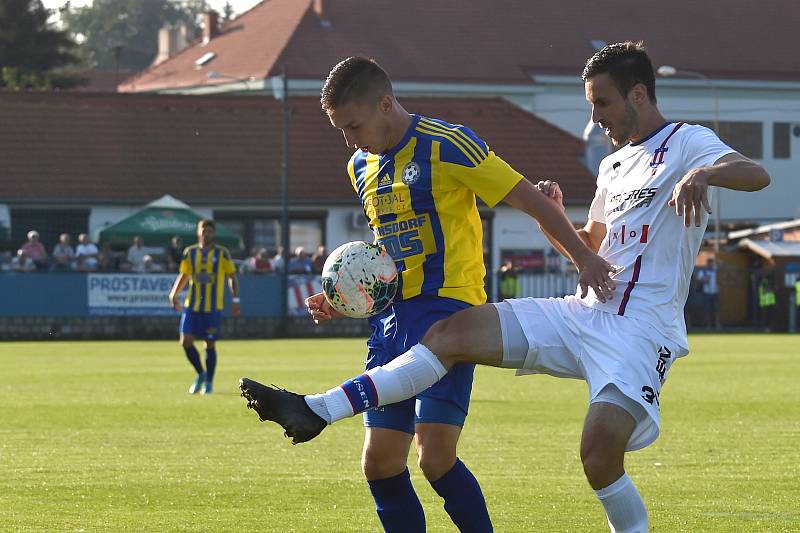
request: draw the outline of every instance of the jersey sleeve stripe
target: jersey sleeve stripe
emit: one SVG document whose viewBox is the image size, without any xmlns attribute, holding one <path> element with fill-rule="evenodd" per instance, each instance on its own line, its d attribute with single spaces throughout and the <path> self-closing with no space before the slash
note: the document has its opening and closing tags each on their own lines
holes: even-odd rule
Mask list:
<svg viewBox="0 0 800 533">
<path fill-rule="evenodd" d="M 474 166 L 479 166 L 479 161 L 471 151 L 457 138 L 451 134 L 439 131 L 428 129 L 420 124 L 416 129 L 420 132 L 445 139 L 451 141 L 453 145 L 457 147 Z"/>
<path fill-rule="evenodd" d="M 488 150 L 483 147 L 472 138 L 468 135 L 464 133 L 462 129 L 456 127 L 452 128 L 443 125 L 443 124 L 424 119 L 421 119 L 427 124 L 432 124 L 441 128 L 445 130 L 453 132 L 461 138 L 463 139 L 477 151 L 477 153 L 481 155 L 480 159 L 484 158 L 488 156 Z"/>
<path fill-rule="evenodd" d="M 482 161 L 486 156 L 480 148 L 476 146 L 474 142 L 460 130 L 453 128 L 449 128 L 441 124 L 427 120 L 421 120 L 420 124 L 432 130 L 438 131 L 452 136 L 456 139 L 472 153 L 478 161 Z"/>
</svg>

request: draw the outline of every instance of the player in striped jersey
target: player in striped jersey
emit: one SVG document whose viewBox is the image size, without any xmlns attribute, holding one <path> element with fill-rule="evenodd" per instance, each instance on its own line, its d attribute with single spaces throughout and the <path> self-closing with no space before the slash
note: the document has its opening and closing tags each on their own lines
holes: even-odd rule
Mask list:
<svg viewBox="0 0 800 533">
<path fill-rule="evenodd" d="M 216 232 L 214 220 L 204 219 L 198 222 L 197 229 L 198 244 L 187 247 L 184 251 L 178 275 L 169 295 L 172 306 L 182 314 L 179 329 L 181 344 L 189 361 L 197 373 L 196 379 L 189 389 L 190 394 L 202 393 L 210 395 L 213 391 L 213 379 L 217 361 L 216 342 L 220 334 L 221 315 L 224 308 L 224 295 L 226 280 L 232 294 L 232 316 L 237 317 L 240 311 L 239 289 L 235 266 L 227 249 L 214 243 Z M 205 340 L 206 356 L 206 367 L 202 365 L 199 354 L 194 345 L 195 338 Z M 189 287 L 183 307 L 179 300 L 179 295 L 188 282 Z"/>
<path fill-rule="evenodd" d="M 460 310 L 485 303 L 482 227 L 476 203 L 476 195 L 491 207 L 503 201 L 536 217 L 564 244 L 579 267 L 582 285 L 595 287 L 599 293 L 610 293 L 609 265 L 585 246 L 562 211 L 492 151 L 486 143 L 467 127 L 409 113 L 396 101 L 388 75 L 373 61 L 356 57 L 341 62 L 331 72 L 322 91 L 322 105 L 334 127 L 342 131 L 347 144 L 357 149 L 347 165 L 348 174 L 376 238 L 394 258 L 401 277 L 401 290 L 390 308 L 369 320 L 374 332 L 368 341 L 367 369 L 386 364 L 418 342 L 432 324 Z M 415 438 L 420 467 L 436 492 L 444 499 L 444 508 L 461 531 L 491 532 L 492 526 L 480 486 L 468 468 L 457 457 L 456 448 L 469 404 L 474 366 L 469 364 L 454 366 L 443 380 L 411 399 L 364 412 L 367 430 L 362 465 L 384 529 L 389 532 L 415 533 L 425 530 L 424 512 L 410 482 L 406 463 L 410 445 Z M 362 383 L 352 382 L 340 389 L 342 403 L 331 407 L 335 419 L 341 410 L 352 414 L 350 402 L 360 397 Z M 317 323 L 337 317 L 320 293 L 306 301 Z M 322 396 L 310 399 L 324 416 L 327 408 Z M 270 419 L 265 399 L 257 409 L 262 419 Z M 303 436 L 290 434 L 296 443 L 305 440 Z"/>
</svg>

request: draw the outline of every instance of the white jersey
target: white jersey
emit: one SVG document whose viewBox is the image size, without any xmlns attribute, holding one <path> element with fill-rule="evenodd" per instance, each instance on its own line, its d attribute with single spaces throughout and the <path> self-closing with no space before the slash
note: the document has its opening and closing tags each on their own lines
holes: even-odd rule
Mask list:
<svg viewBox="0 0 800 533">
<path fill-rule="evenodd" d="M 703 209 L 701 226 L 685 227 L 683 219 L 675 214 L 675 209 L 667 205 L 677 184 L 690 169 L 714 164 L 719 158 L 735 151 L 726 145 L 708 128 L 682 123 L 668 123 L 639 143 L 627 145 L 603 159 L 600 165 L 596 193 L 589 211 L 589 219 L 605 224 L 607 233 L 598 253 L 611 264 L 622 268 L 612 276 L 617 285 L 614 299 L 601 303 L 591 289 L 586 299 L 578 299 L 584 305 L 607 312 L 637 318 L 651 325 L 678 344 L 683 356 L 689 351 L 683 312 L 694 264 L 708 221 L 708 215 Z"/>
</svg>

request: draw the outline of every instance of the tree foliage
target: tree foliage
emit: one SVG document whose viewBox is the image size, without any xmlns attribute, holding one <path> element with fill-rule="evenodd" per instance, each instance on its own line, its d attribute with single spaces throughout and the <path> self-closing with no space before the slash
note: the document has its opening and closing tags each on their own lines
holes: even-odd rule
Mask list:
<svg viewBox="0 0 800 533">
<path fill-rule="evenodd" d="M 101 69 L 142 70 L 151 64 L 158 52 L 158 30 L 165 26 L 186 25 L 190 35 L 197 33 L 202 12 L 210 9 L 206 0 L 94 0 L 93 4 L 82 7 L 68 7 L 62 11 L 62 20 L 67 30 L 80 42 L 80 54 L 89 65 Z"/>
<path fill-rule="evenodd" d="M 0 0 L 0 86 L 15 89 L 39 89 L 62 88 L 73 86 L 80 81 L 64 73 L 61 69 L 76 64 L 78 59 L 74 52 L 75 44 L 70 38 L 67 32 L 56 28 L 48 22 L 50 13 L 39 0 Z"/>
</svg>

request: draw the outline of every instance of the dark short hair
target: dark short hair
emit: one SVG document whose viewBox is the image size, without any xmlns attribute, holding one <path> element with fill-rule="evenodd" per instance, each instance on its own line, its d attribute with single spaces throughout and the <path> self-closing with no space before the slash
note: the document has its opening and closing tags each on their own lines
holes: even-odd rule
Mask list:
<svg viewBox="0 0 800 533">
<path fill-rule="evenodd" d="M 656 102 L 655 81 L 653 66 L 642 41 L 637 42 L 628 41 L 620 43 L 609 44 L 588 59 L 582 74 L 582 78 L 584 82 L 602 73 L 607 73 L 622 95 L 626 96 L 633 87 L 640 83 L 645 85 L 650 100 L 654 103 Z"/>
<path fill-rule="evenodd" d="M 372 59 L 358 56 L 354 56 L 346 59 L 335 65 L 328 75 L 322 90 L 320 100 L 323 110 L 329 111 L 354 100 L 361 102 L 371 95 L 377 99 L 385 94 L 393 94 L 391 82 L 386 72 Z"/>
<path fill-rule="evenodd" d="M 213 219 L 202 219 L 200 220 L 199 220 L 197 225 L 198 229 L 204 226 L 209 226 L 213 228 L 214 229 L 216 229 L 216 225 Z"/>
</svg>

